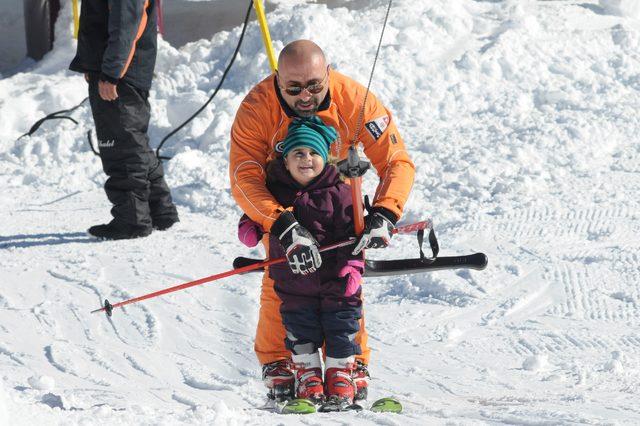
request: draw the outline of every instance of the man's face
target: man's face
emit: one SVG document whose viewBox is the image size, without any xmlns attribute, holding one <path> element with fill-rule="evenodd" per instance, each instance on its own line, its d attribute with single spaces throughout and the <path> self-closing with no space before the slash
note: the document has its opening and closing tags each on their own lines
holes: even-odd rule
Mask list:
<svg viewBox="0 0 640 426">
<path fill-rule="evenodd" d="M 328 68 L 323 60 L 319 57 L 316 57 L 311 60 L 304 63 L 299 63 L 293 60 L 284 61 L 280 65 L 277 76 L 279 85 L 283 99 L 294 111 L 299 117 L 309 117 L 315 115 L 320 104 L 328 92 L 329 82 Z"/>
</svg>

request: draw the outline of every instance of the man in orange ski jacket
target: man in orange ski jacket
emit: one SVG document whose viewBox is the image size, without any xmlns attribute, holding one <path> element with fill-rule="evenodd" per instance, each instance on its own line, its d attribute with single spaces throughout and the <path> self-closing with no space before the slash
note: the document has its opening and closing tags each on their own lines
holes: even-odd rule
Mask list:
<svg viewBox="0 0 640 426">
<path fill-rule="evenodd" d="M 328 126 L 333 126 L 338 132 L 338 140 L 331 148 L 331 155 L 340 159 L 346 158 L 349 147 L 357 136 L 380 179 L 369 214 L 365 218 L 365 230 L 355 245 L 356 249 L 384 247 L 388 244 L 393 227 L 401 215 L 413 184 L 415 169 L 389 110 L 371 93 L 367 95 L 364 114 L 360 117 L 366 90 L 364 86 L 330 68 L 320 47 L 308 40 L 297 40 L 285 46 L 278 59 L 278 71 L 262 81 L 249 92 L 238 109 L 231 131 L 230 164 L 230 184 L 233 197 L 249 218 L 261 226 L 265 232 L 277 232 L 292 268 L 301 273 L 312 272 L 320 265 L 313 263 L 319 258 L 316 245 L 294 240 L 298 233 L 290 231 L 300 226 L 290 214 L 281 215 L 286 209 L 278 203 L 266 187 L 266 163 L 281 154 L 280 142 L 285 138 L 289 124 L 294 118 L 317 116 Z M 255 343 L 256 354 L 263 367 L 263 378 L 273 397 L 283 396 L 294 379 L 289 363 L 290 353 L 285 346 L 285 333 L 279 309 L 280 302 L 267 271 L 263 278 L 260 311 Z M 356 340 L 361 349 L 353 376 L 359 391 L 356 400 L 366 397 L 370 351 L 363 319 Z M 268 235 L 262 241 L 269 256 Z"/>
</svg>

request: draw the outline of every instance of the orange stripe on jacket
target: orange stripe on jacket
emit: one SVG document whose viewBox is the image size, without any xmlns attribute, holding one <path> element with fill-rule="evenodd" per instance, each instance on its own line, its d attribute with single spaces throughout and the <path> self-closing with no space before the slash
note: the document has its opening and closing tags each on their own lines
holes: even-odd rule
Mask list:
<svg viewBox="0 0 640 426">
<path fill-rule="evenodd" d="M 119 78 L 123 78 L 127 71 L 134 56 L 137 42 L 140 38 L 145 30 L 148 19 L 147 10 L 148 5 L 149 7 L 149 0 L 146 0 L 143 9 L 143 13 L 141 21 L 137 31 L 135 39 L 133 41 L 127 60 L 119 77 Z"/>
</svg>

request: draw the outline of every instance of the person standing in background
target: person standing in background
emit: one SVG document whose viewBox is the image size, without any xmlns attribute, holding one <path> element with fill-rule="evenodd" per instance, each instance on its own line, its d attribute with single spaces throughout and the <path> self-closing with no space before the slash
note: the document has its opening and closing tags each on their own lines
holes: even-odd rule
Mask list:
<svg viewBox="0 0 640 426">
<path fill-rule="evenodd" d="M 89 86 L 89 98 L 95 125 L 103 168 L 108 177 L 104 185 L 107 196 L 113 205 L 111 212 L 113 218 L 109 223 L 90 227 L 87 232 L 96 238 L 109 240 L 126 239 L 148 236 L 154 229 L 165 230 L 180 220 L 165 179 L 162 165 L 150 147 L 147 133 L 150 116 L 149 91 L 151 86 L 157 53 L 156 0 L 82 0 L 77 52 L 69 68 L 84 74 Z"/>
</svg>

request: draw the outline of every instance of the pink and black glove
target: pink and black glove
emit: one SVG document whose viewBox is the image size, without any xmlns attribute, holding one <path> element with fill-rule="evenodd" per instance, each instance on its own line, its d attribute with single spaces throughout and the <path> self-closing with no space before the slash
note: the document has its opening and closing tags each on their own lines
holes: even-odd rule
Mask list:
<svg viewBox="0 0 640 426">
<path fill-rule="evenodd" d="M 364 271 L 364 261 L 360 260 L 349 260 L 346 265 L 341 268 L 338 274 L 339 278 L 347 277 L 347 279 L 344 296 L 348 297 L 354 295 L 360 289 L 362 281 L 362 274 Z"/>
<path fill-rule="evenodd" d="M 263 232 L 261 228 L 257 223 L 252 220 L 245 214 L 240 218 L 238 225 L 238 237 L 241 242 L 248 247 L 255 247 L 260 241 L 263 235 Z"/>
</svg>

